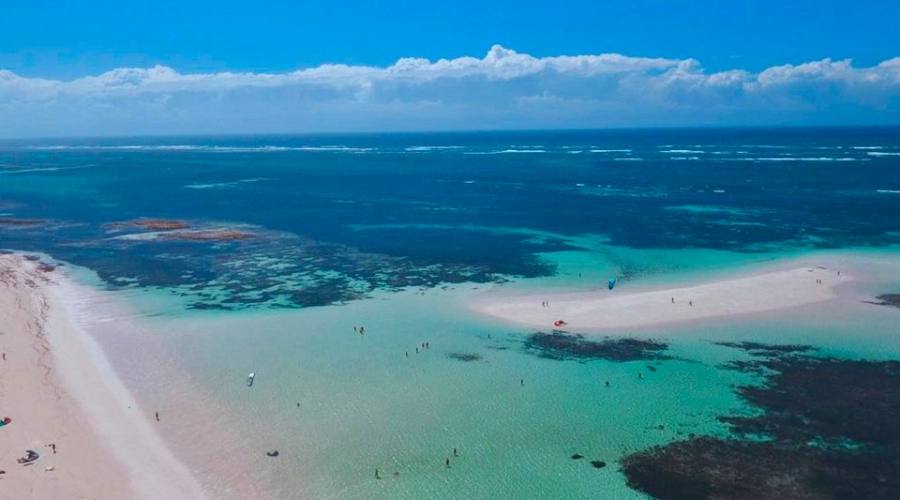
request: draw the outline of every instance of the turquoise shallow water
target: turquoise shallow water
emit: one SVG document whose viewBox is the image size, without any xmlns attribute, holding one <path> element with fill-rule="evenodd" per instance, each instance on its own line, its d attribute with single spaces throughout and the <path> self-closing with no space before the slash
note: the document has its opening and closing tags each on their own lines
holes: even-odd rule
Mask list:
<svg viewBox="0 0 900 500">
<path fill-rule="evenodd" d="M 754 376 L 721 368 L 723 362 L 746 358 L 745 353 L 711 343 L 717 340 L 812 344 L 824 355 L 889 359 L 900 356 L 900 339 L 895 332 L 897 310 L 855 303 L 823 310 L 812 306 L 777 315 L 611 334 L 666 341 L 671 359 L 659 361 L 556 360 L 539 357 L 525 350 L 523 340 L 532 330 L 501 325 L 474 315 L 466 306 L 486 285 L 468 284 L 450 288 L 378 293 L 369 299 L 343 305 L 292 311 L 200 312 L 144 316 L 140 324 L 158 335 L 168 335 L 177 347 L 176 362 L 210 394 L 212 402 L 241 424 L 239 432 L 251 445 L 245 450 L 257 480 L 277 498 L 462 498 L 549 498 L 642 497 L 626 485 L 616 460 L 629 453 L 696 434 L 726 435 L 717 415 L 751 412 L 734 393 L 733 386 L 756 381 Z M 669 269 L 633 283 L 638 286 L 708 278 L 758 265 L 738 256 L 727 265 L 725 257 L 706 274 L 688 264 L 696 258 L 707 258 L 707 252 L 656 253 L 651 264 Z M 862 291 L 873 294 L 900 284 L 894 253 L 877 254 L 888 266 Z M 168 302 L 155 300 L 158 294 L 131 294 L 128 300 L 149 312 Z M 640 262 L 648 253 L 609 248 L 623 261 Z M 482 359 L 468 362 L 447 357 L 452 353 L 476 354 Z M 514 290 L 531 290 L 538 284 L 526 282 L 503 285 Z M 256 371 L 255 387 L 246 388 L 244 378 L 248 371 Z M 279 449 L 277 461 L 264 456 L 266 449 Z M 607 468 L 596 470 L 587 461 L 607 461 Z M 575 274 L 567 283 L 570 288 L 584 283 Z M 355 325 L 365 325 L 365 336 L 353 332 Z M 571 460 L 573 453 L 584 454 L 585 460 Z M 383 479 L 373 477 L 377 467 Z M 461 456 L 451 457 L 455 446 Z"/>
<path fill-rule="evenodd" d="M 676 431 L 715 432 L 718 426 L 710 422 L 709 415 L 738 406 L 728 386 L 739 378 L 699 363 L 667 360 L 643 381 L 636 377 L 646 363 L 576 362 L 544 359 L 522 352 L 522 330 L 489 327 L 467 318 L 445 293 L 433 292 L 423 297 L 410 294 L 303 312 L 165 322 L 158 327 L 191 331 L 180 339 L 187 355 L 183 362 L 220 396 L 223 405 L 236 410 L 250 422 L 244 430 L 270 436 L 266 444 L 283 452 L 277 464 L 260 457 L 260 467 L 277 467 L 273 477 L 282 498 L 296 480 L 318 498 L 484 498 L 503 491 L 516 498 L 585 498 L 597 491 L 628 495 L 613 462 L 621 454 L 674 438 Z M 594 470 L 584 461 L 575 462 L 568 457 L 575 452 L 611 463 L 607 470 Z M 456 352 L 477 354 L 483 358 L 470 363 L 447 357 Z M 255 369 L 257 380 L 251 391 L 242 385 L 242 374 Z M 443 462 L 455 446 L 462 452 L 448 471 Z M 365 337 L 353 333 L 354 322 L 366 324 Z M 387 479 L 373 480 L 376 466 Z M 415 352 L 415 347 L 427 341 L 432 347 Z M 690 350 L 709 348 L 699 343 Z"/>
</svg>

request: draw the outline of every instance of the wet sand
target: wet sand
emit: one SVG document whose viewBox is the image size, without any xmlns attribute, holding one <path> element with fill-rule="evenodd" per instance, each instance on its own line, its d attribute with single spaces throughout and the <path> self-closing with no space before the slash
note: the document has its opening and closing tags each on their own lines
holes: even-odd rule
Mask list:
<svg viewBox="0 0 900 500">
<path fill-rule="evenodd" d="M 6 359 L 0 361 L 0 417 L 10 417 L 13 422 L 0 428 L 0 471 L 0 499 L 89 498 L 96 500 L 130 498 L 204 499 L 206 495 L 190 472 L 167 448 L 149 420 L 153 416 L 140 408 L 111 368 L 103 352 L 93 339 L 75 323 L 66 308 L 66 279 L 62 271 L 15 254 L 2 254 L 0 258 L 0 348 Z M 41 457 L 29 466 L 15 462 L 28 449 L 36 451 Z"/>
</svg>

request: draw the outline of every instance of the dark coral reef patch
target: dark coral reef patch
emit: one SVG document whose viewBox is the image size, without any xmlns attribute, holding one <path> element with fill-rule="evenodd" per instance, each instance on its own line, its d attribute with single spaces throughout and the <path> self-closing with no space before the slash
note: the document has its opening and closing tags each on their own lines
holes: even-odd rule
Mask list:
<svg viewBox="0 0 900 500">
<path fill-rule="evenodd" d="M 900 308 L 900 293 L 893 293 L 889 294 L 883 294 L 876 297 L 876 301 L 869 301 L 869 303 L 877 305 L 890 306 Z"/>
<path fill-rule="evenodd" d="M 884 461 L 881 455 L 861 452 L 849 452 L 841 453 L 809 447 L 786 446 L 780 443 L 699 437 L 653 448 L 627 456 L 621 464 L 630 486 L 659 499 L 833 499 L 852 498 L 885 499 L 897 498 L 900 485 L 897 460 Z"/>
<path fill-rule="evenodd" d="M 140 218 L 131 220 L 107 223 L 103 227 L 108 230 L 117 231 L 131 229 L 137 229 L 155 231 L 162 231 L 184 229 L 191 227 L 189 223 L 183 220 L 171 219 Z"/>
<path fill-rule="evenodd" d="M 732 438 L 697 437 L 656 447 L 627 456 L 620 463 L 630 486 L 658 498 L 900 498 L 900 425 L 900 362 L 811 357 L 809 346 L 778 346 L 750 343 L 730 343 L 725 345 L 746 350 L 756 358 L 728 367 L 766 375 L 761 385 L 736 387 L 737 393 L 760 412 L 752 416 L 723 415 L 718 419 L 730 426 Z"/>
<path fill-rule="evenodd" d="M 601 359 L 620 362 L 657 359 L 671 359 L 665 353 L 667 344 L 654 340 L 629 338 L 620 338 L 606 337 L 601 340 L 589 340 L 582 335 L 558 332 L 537 332 L 527 337 L 524 343 L 526 351 L 541 357 L 559 360 L 585 360 Z"/>
<path fill-rule="evenodd" d="M 46 224 L 47 221 L 44 219 L 22 218 L 14 218 L 6 217 L 4 218 L 0 218 L 0 227 L 7 227 L 11 228 L 22 227 L 32 227 L 41 225 Z"/>
<path fill-rule="evenodd" d="M 179 230 L 160 233 L 159 238 L 166 240 L 175 240 L 205 242 L 230 241 L 237 241 L 250 239 L 255 237 L 255 234 L 251 232 L 233 229 L 206 229 L 202 230 Z"/>
<path fill-rule="evenodd" d="M 170 241 L 174 240 L 204 242 L 237 241 L 250 239 L 256 237 L 255 233 L 245 230 L 226 227 L 209 227 L 195 228 L 187 221 L 176 219 L 162 219 L 142 218 L 126 221 L 114 222 L 103 225 L 105 229 L 112 232 L 116 232 L 132 230 L 145 231 L 154 231 L 153 237 L 144 241 Z"/>
<path fill-rule="evenodd" d="M 469 362 L 478 361 L 484 358 L 480 355 L 475 353 L 455 352 L 447 353 L 447 357 L 456 360 L 465 362 Z"/>
</svg>

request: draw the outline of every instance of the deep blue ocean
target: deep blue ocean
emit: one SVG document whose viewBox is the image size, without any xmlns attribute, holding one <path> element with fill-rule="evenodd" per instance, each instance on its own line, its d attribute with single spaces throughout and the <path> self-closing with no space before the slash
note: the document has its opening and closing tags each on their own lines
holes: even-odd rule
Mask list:
<svg viewBox="0 0 900 500">
<path fill-rule="evenodd" d="M 577 249 L 577 235 L 596 235 L 612 245 L 640 249 L 710 248 L 741 252 L 887 245 L 900 241 L 900 128 L 687 129 L 355 135 L 84 138 L 0 142 L 0 247 L 41 252 L 96 270 L 110 286 L 177 286 L 197 294 L 191 305 L 200 308 L 227 308 L 266 303 L 286 307 L 321 305 L 353 299 L 373 289 L 552 275 L 555 268 L 535 255 L 541 252 Z M 231 241 L 192 241 L 177 237 L 158 237 L 132 221 L 149 218 L 184 221 L 190 231 L 238 230 L 252 237 Z M 215 297 L 203 292 L 217 286 Z"/>
</svg>

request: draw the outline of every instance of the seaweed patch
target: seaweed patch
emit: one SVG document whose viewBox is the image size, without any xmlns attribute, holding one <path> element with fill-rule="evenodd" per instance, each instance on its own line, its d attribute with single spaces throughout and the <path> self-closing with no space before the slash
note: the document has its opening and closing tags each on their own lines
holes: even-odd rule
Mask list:
<svg viewBox="0 0 900 500">
<path fill-rule="evenodd" d="M 900 443 L 900 426 L 895 425 L 900 419 L 900 362 L 892 361 L 878 362 L 805 357 L 772 359 L 761 361 L 762 365 L 776 373 L 760 386 L 744 386 L 737 388 L 738 394 L 749 403 L 765 411 L 762 415 L 751 417 L 721 417 L 738 435 L 767 435 L 777 441 L 801 444 L 809 442 L 834 443 L 841 447 L 849 441 L 869 446 L 879 446 L 885 443 Z"/>
<path fill-rule="evenodd" d="M 582 335 L 557 332 L 548 333 L 538 332 L 527 337 L 524 343 L 524 347 L 527 352 L 545 358 L 559 360 L 579 360 L 583 361 L 597 359 L 621 362 L 643 360 L 653 360 L 672 359 L 664 353 L 669 348 L 667 344 L 655 340 L 628 338 L 619 338 L 605 337 L 601 340 L 588 340 Z"/>
<path fill-rule="evenodd" d="M 857 498 L 883 499 L 896 498 L 900 487 L 897 461 L 885 462 L 877 455 L 862 453 L 837 453 L 809 447 L 798 448 L 767 442 L 698 437 L 648 449 L 628 456 L 621 463 L 629 485 L 655 498 L 668 499 L 703 499 L 718 498 L 741 499 L 784 499 Z"/>
<path fill-rule="evenodd" d="M 750 343 L 726 343 L 751 353 L 756 359 L 727 366 L 745 371 L 766 374 L 761 385 L 736 387 L 737 394 L 760 412 L 752 416 L 723 415 L 718 418 L 729 426 L 732 438 L 695 437 L 634 453 L 622 459 L 622 468 L 631 487 L 658 498 L 900 498 L 900 428 L 895 424 L 900 418 L 900 362 L 858 360 L 812 357 L 810 346 L 785 346 Z"/>
<path fill-rule="evenodd" d="M 889 306 L 900 308 L 900 293 L 884 294 L 876 296 L 876 301 L 865 301 L 868 303 L 876 305 Z"/>
<path fill-rule="evenodd" d="M 481 355 L 474 353 L 455 352 L 447 353 L 447 357 L 456 360 L 465 362 L 469 362 L 478 361 L 483 359 Z"/>
<path fill-rule="evenodd" d="M 816 350 L 813 346 L 798 344 L 770 344 L 746 341 L 740 342 L 714 342 L 715 345 L 734 348 L 743 350 L 755 356 L 777 356 L 810 352 Z"/>
<path fill-rule="evenodd" d="M 0 218 L 0 227 L 16 228 L 19 227 L 31 227 L 43 225 L 48 222 L 44 219 L 38 219 L 16 218 Z"/>
<path fill-rule="evenodd" d="M 345 245 L 317 240 L 249 224 L 229 224 L 224 222 L 142 218 L 105 224 L 103 237 L 67 246 L 60 255 L 82 265 L 96 269 L 101 278 L 112 287 L 165 287 L 185 298 L 188 307 L 194 309 L 237 310 L 261 306 L 273 308 L 311 307 L 338 304 L 365 298 L 374 290 L 398 291 L 412 287 L 428 288 L 444 284 L 467 282 L 502 282 L 506 277 L 489 271 L 486 267 L 454 263 L 434 264 L 411 258 L 366 252 Z"/>
<path fill-rule="evenodd" d="M 128 221 L 107 223 L 103 225 L 103 228 L 112 231 L 127 230 L 125 229 L 133 228 L 145 230 L 160 231 L 186 229 L 191 226 L 188 222 L 180 220 L 170 219 L 161 219 L 141 218 Z"/>
</svg>

